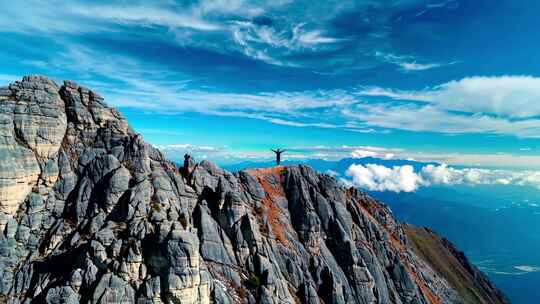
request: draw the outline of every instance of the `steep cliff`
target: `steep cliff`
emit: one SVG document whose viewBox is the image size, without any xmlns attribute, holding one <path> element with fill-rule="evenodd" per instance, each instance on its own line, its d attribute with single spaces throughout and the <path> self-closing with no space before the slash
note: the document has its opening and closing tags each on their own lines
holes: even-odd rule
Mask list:
<svg viewBox="0 0 540 304">
<path fill-rule="evenodd" d="M 444 259 L 433 264 L 433 251 L 422 249 L 401 224 L 394 219 L 388 208 L 356 189 L 345 189 L 334 179 L 304 166 L 246 170 L 231 174 L 206 161 L 178 168 L 132 130 L 119 112 L 106 106 L 98 94 L 67 80 L 61 87 L 45 77 L 31 76 L 0 89 L 0 299 L 12 303 L 226 303 L 465 303 L 470 297 L 452 279 L 453 267 L 445 267 Z M 491 286 L 476 294 L 484 303 L 505 303 L 504 299 L 483 276 L 470 272 L 465 287 Z M 471 268 L 465 258 L 455 254 L 455 247 L 447 245 L 438 247 L 464 270 Z"/>
<path fill-rule="evenodd" d="M 410 246 L 416 254 L 425 260 L 439 274 L 445 278 L 450 284 L 460 295 L 466 303 L 474 304 L 505 303 L 505 297 L 491 283 L 484 274 L 469 262 L 465 255 L 446 239 L 439 236 L 427 228 L 415 227 L 405 223 L 404 227 Z"/>
</svg>

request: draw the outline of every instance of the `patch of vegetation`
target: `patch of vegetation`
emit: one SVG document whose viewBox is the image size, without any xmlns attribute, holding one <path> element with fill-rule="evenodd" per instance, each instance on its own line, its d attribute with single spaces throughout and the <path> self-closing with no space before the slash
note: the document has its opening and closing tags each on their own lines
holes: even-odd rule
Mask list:
<svg viewBox="0 0 540 304">
<path fill-rule="evenodd" d="M 269 232 L 269 228 L 268 225 L 263 223 L 260 227 L 260 231 L 262 235 L 268 236 L 270 231 Z"/>
<path fill-rule="evenodd" d="M 151 205 L 152 210 L 157 211 L 155 212 L 160 212 L 161 210 L 161 206 L 160 204 L 156 202 L 152 202 Z"/>
<path fill-rule="evenodd" d="M 246 280 L 245 279 L 244 285 L 248 288 L 252 290 L 258 290 L 261 284 L 260 279 L 260 277 L 254 274 Z"/>
<path fill-rule="evenodd" d="M 264 214 L 264 210 L 266 209 L 262 206 L 260 205 L 255 207 L 255 211 L 257 215 L 262 217 Z"/>
<path fill-rule="evenodd" d="M 182 225 L 185 230 L 188 226 L 189 225 L 187 217 L 182 212 L 179 217 L 179 221 Z"/>
<path fill-rule="evenodd" d="M 237 293 L 241 300 L 242 299 L 247 299 L 247 290 L 245 288 L 241 287 L 240 287 L 236 289 Z"/>
</svg>

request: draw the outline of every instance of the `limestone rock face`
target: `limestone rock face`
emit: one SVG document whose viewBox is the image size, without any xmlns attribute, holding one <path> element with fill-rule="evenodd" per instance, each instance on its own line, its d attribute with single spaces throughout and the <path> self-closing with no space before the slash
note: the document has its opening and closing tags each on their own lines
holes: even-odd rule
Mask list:
<svg viewBox="0 0 540 304">
<path fill-rule="evenodd" d="M 402 226 L 385 206 L 354 189 L 346 189 L 331 177 L 302 166 L 247 170 L 231 174 L 206 161 L 197 164 L 190 160 L 185 168 L 178 168 L 132 130 L 119 112 L 107 106 L 98 94 L 67 80 L 61 87 L 45 77 L 32 76 L 0 89 L 0 302 L 19 303 L 273 303 L 467 303 L 467 298 L 438 269 L 448 269 L 428 263 L 429 252 L 413 250 Z M 486 303 L 505 303 L 504 299 L 479 272 L 471 272 L 470 281 L 479 278 L 484 282 L 473 286 L 486 289 L 481 294 L 490 296 Z M 463 255 L 455 262 L 473 269 Z"/>
<path fill-rule="evenodd" d="M 65 134 L 67 121 L 64 107 L 64 103 L 58 94 L 59 87 L 49 79 L 37 76 L 38 77 L 25 77 L 21 82 L 16 82 L 8 87 L 0 89 L 0 225 L 0 229 L 4 228 L 7 222 L 15 213 L 25 198 L 37 183 L 39 177 L 42 176 L 42 183 L 51 184 L 55 182 L 56 175 L 54 161 Z"/>
</svg>

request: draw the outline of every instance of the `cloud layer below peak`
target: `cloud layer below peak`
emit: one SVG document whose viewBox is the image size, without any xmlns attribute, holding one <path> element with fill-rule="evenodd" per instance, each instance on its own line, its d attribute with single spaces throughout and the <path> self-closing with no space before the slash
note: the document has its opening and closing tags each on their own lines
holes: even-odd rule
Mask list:
<svg viewBox="0 0 540 304">
<path fill-rule="evenodd" d="M 341 179 L 347 184 L 373 191 L 413 192 L 419 188 L 434 185 L 511 185 L 532 186 L 540 189 L 540 171 L 524 171 L 498 170 L 475 168 L 469 168 L 459 169 L 451 167 L 445 164 L 437 165 L 426 165 L 416 172 L 411 165 L 395 166 L 390 168 L 383 165 L 373 164 L 362 165 L 358 164 L 353 164 L 347 169 L 346 174 L 351 180 Z"/>
</svg>

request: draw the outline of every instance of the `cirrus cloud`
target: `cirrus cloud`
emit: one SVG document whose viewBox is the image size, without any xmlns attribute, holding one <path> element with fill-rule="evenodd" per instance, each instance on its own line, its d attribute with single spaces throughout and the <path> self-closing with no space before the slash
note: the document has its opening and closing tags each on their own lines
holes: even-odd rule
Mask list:
<svg viewBox="0 0 540 304">
<path fill-rule="evenodd" d="M 404 91 L 372 87 L 361 90 L 360 94 L 368 96 L 381 96 L 395 99 L 427 102 L 440 109 L 473 113 L 488 114 L 516 118 L 526 118 L 540 115 L 540 78 L 529 76 L 515 76 L 468 77 L 458 80 L 454 80 L 435 87 L 419 91 Z"/>
<path fill-rule="evenodd" d="M 281 66 L 296 67 L 308 62 L 309 69 L 332 73 L 341 63 L 364 67 L 364 60 L 354 61 L 360 57 L 369 57 L 365 66 L 373 67 L 374 61 L 390 63 L 404 70 L 420 71 L 454 63 L 446 60 L 425 62 L 417 55 L 401 55 L 395 50 L 385 48 L 387 25 L 401 8 L 399 0 L 376 4 L 372 1 L 360 1 L 355 4 L 334 2 L 306 5 L 285 1 L 252 2 L 239 0 L 227 1 L 192 1 L 180 3 L 170 1 L 150 3 L 135 2 L 129 5 L 122 1 L 87 3 L 76 1 L 66 4 L 55 1 L 30 1 L 6 3 L 0 23 L 0 31 L 48 38 L 60 48 L 42 58 L 46 51 L 39 51 L 39 57 L 22 60 L 12 55 L 8 61 L 53 76 L 68 75 L 102 92 L 110 103 L 119 107 L 164 113 L 179 113 L 194 112 L 213 115 L 245 117 L 287 126 L 341 129 L 363 134 L 401 130 L 450 134 L 476 133 L 516 136 L 520 138 L 540 138 L 540 78 L 529 76 L 468 77 L 421 90 L 407 91 L 377 87 L 363 87 L 360 91 L 347 87 L 337 89 L 329 87 L 325 90 L 261 89 L 250 90 L 202 87 L 197 82 L 200 78 L 185 74 L 185 69 L 166 65 L 130 54 L 109 51 L 81 36 L 106 33 L 126 41 L 140 36 L 155 42 L 175 40 L 183 46 L 234 56 L 239 55 Z M 361 40 L 335 22 L 351 13 L 366 18 L 355 18 L 362 29 L 370 29 L 368 34 L 362 31 Z M 379 99 L 373 102 L 363 100 L 371 97 Z M 330 70 L 321 68 L 327 64 L 332 65 Z M 434 10 L 430 3 L 423 9 Z M 27 54 L 24 49 L 13 53 Z M 374 54 L 372 49 L 381 50 Z"/>
<path fill-rule="evenodd" d="M 441 63 L 435 62 L 429 63 L 425 62 L 421 62 L 413 56 L 402 56 L 391 54 L 387 54 L 380 52 L 376 52 L 375 57 L 384 62 L 396 65 L 400 67 L 402 71 L 407 72 L 422 71 L 446 66 L 455 64 L 457 62 Z"/>
<path fill-rule="evenodd" d="M 535 118 L 518 120 L 475 113 L 458 113 L 442 109 L 434 105 L 403 104 L 381 103 L 359 103 L 350 108 L 343 109 L 342 114 L 352 119 L 357 119 L 372 127 L 386 128 L 420 132 L 424 131 L 451 134 L 456 134 L 477 133 L 507 135 L 516 136 L 522 138 L 536 138 L 540 137 L 540 119 Z"/>
<path fill-rule="evenodd" d="M 344 109 L 343 114 L 368 122 L 367 125 L 413 131 L 433 131 L 451 134 L 474 133 L 485 133 L 507 135 L 513 135 L 523 138 L 540 138 L 540 78 L 531 76 L 515 76 L 467 77 L 459 80 L 455 80 L 433 87 L 416 91 L 408 91 L 389 89 L 378 87 L 367 87 L 361 88 L 358 95 L 366 97 L 388 98 L 397 102 L 359 103 L 355 109 Z"/>
</svg>

